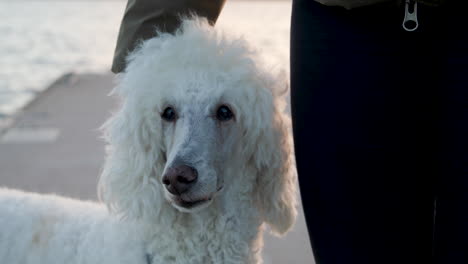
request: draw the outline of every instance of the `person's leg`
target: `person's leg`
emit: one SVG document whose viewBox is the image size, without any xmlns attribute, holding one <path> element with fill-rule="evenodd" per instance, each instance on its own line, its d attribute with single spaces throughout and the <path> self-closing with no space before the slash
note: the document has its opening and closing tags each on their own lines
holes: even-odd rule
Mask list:
<svg viewBox="0 0 468 264">
<path fill-rule="evenodd" d="M 440 157 L 442 164 L 442 174 L 440 175 L 437 193 L 436 222 L 436 248 L 435 252 L 437 264 L 455 264 L 468 263 L 468 31 L 465 25 L 467 5 L 466 2 L 463 7 L 459 6 L 448 7 L 444 12 L 443 20 L 444 24 L 442 39 L 441 51 L 445 56 L 444 69 L 441 73 L 444 81 L 440 87 L 444 104 L 440 128 L 442 132 Z"/>
<path fill-rule="evenodd" d="M 433 58 L 427 56 L 433 48 L 424 41 L 428 34 L 402 32 L 399 7 L 382 5 L 350 11 L 322 6 L 312 1 L 295 0 L 293 4 L 291 51 L 291 101 L 296 159 L 303 204 L 314 254 L 318 264 L 381 264 L 430 263 L 432 255 L 433 217 L 433 180 L 436 170 L 431 143 L 433 136 L 432 114 L 437 96 L 435 92 Z"/>
</svg>

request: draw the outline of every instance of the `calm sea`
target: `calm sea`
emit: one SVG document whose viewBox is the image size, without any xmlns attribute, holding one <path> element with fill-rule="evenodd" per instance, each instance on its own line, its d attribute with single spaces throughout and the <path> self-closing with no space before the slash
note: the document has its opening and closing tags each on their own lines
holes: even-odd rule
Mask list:
<svg viewBox="0 0 468 264">
<path fill-rule="evenodd" d="M 30 101 L 39 92 L 44 89 L 62 74 L 69 72 L 109 72 L 121 17 L 124 10 L 126 1 L 71 1 L 67 0 L 5 1 L 0 0 L 0 118 L 12 114 Z M 289 49 L 290 1 L 228 1 L 216 25 L 236 34 L 244 35 L 252 45 L 261 52 L 267 62 L 274 66 L 288 70 Z"/>
</svg>

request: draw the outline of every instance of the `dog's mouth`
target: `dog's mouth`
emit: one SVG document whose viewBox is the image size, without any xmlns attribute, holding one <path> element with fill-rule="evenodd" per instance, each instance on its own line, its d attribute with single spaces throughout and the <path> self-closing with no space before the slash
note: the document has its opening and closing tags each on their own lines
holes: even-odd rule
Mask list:
<svg viewBox="0 0 468 264">
<path fill-rule="evenodd" d="M 196 210 L 202 209 L 206 207 L 212 202 L 214 198 L 223 188 L 221 185 L 220 189 L 219 187 L 216 192 L 210 195 L 195 199 L 184 199 L 183 195 L 181 196 L 173 196 L 171 200 L 172 200 L 173 205 L 178 209 L 185 212 L 192 212 Z"/>
<path fill-rule="evenodd" d="M 212 197 L 208 197 L 197 200 L 185 200 L 179 197 L 175 197 L 173 200 L 175 204 L 186 209 L 191 209 L 202 205 L 206 203 L 209 203 L 212 199 Z"/>
</svg>

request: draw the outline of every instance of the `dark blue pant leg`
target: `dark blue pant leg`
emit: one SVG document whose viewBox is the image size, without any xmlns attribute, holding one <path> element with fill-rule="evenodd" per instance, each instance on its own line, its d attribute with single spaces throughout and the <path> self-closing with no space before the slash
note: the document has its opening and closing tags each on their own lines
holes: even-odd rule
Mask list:
<svg viewBox="0 0 468 264">
<path fill-rule="evenodd" d="M 468 31 L 466 27 L 466 10 L 468 10 L 468 3 L 465 6 L 446 10 L 444 15 L 445 19 L 443 32 L 441 34 L 441 52 L 443 56 L 443 70 L 441 74 L 443 81 L 440 87 L 444 106 L 441 112 L 442 117 L 440 125 L 441 135 L 441 150 L 438 156 L 441 162 L 442 172 L 438 177 L 436 220 L 435 249 L 437 264 L 463 264 L 468 263 Z"/>
<path fill-rule="evenodd" d="M 427 56 L 434 50 L 432 44 L 431 34 L 419 33 L 409 35 L 401 30 L 401 17 L 396 14 L 402 10 L 394 6 L 377 6 L 349 12 L 338 8 L 324 7 L 312 1 L 295 0 L 293 4 L 291 43 L 291 96 L 294 138 L 299 179 L 304 209 L 314 254 L 318 264 L 340 264 L 431 263 L 433 243 L 434 180 L 440 170 L 436 161 L 437 147 L 433 140 L 439 136 L 435 115 L 440 107 L 437 71 L 438 57 Z"/>
</svg>

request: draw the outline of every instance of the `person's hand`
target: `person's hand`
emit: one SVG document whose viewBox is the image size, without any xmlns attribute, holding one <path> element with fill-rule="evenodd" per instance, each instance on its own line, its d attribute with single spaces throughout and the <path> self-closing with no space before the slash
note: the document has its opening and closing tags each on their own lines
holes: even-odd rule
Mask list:
<svg viewBox="0 0 468 264">
<path fill-rule="evenodd" d="M 343 7 L 347 9 L 351 9 L 355 8 L 374 4 L 384 2 L 391 1 L 389 0 L 315 0 L 318 2 L 324 5 L 331 6 L 339 6 Z"/>
</svg>

